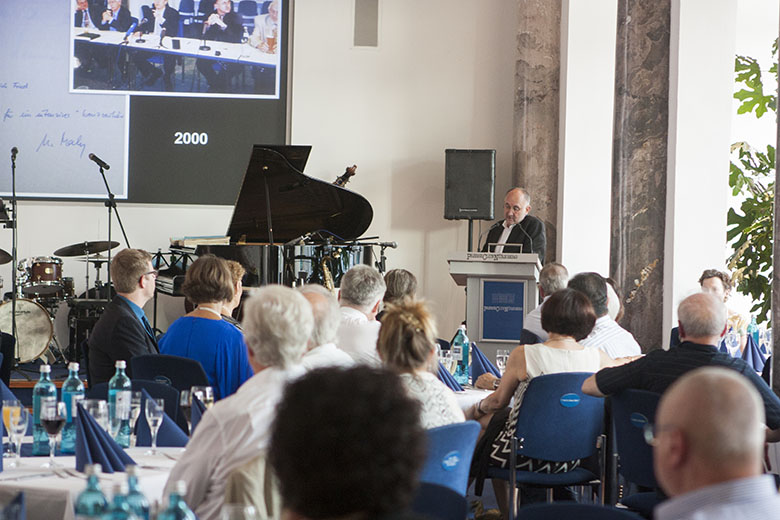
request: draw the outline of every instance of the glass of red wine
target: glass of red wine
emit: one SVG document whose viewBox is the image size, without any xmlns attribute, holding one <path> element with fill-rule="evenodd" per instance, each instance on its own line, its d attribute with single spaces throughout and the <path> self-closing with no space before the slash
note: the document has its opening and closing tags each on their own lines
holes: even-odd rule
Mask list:
<svg viewBox="0 0 780 520">
<path fill-rule="evenodd" d="M 52 469 L 59 467 L 55 462 L 56 440 L 66 421 L 67 413 L 66 403 L 53 401 L 47 406 L 43 406 L 41 410 L 41 424 L 45 430 L 49 438 L 50 456 L 49 463 L 45 466 Z"/>
</svg>

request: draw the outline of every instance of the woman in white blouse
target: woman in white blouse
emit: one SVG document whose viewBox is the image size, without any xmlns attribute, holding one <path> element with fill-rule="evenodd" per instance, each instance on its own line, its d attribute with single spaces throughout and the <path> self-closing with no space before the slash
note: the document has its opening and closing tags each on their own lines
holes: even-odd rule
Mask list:
<svg viewBox="0 0 780 520">
<path fill-rule="evenodd" d="M 398 305 L 389 305 L 384 313 L 377 343 L 377 350 L 385 366 L 399 373 L 409 395 L 421 403 L 421 423 L 424 428 L 431 428 L 464 421 L 465 417 L 456 400 L 453 392 L 440 381 L 437 376 L 430 372 L 430 368 L 436 359 L 435 348 L 435 326 L 432 318 L 423 302 L 407 300 Z"/>
</svg>

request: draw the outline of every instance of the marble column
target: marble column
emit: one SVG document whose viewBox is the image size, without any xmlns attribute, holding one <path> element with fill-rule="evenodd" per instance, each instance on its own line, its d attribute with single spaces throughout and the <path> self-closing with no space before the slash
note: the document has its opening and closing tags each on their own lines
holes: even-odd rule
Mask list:
<svg viewBox="0 0 780 520">
<path fill-rule="evenodd" d="M 558 191 L 560 76 L 561 54 L 561 0 L 518 0 L 518 28 L 516 40 L 517 48 L 515 72 L 513 185 L 525 187 L 531 195 L 532 213 L 545 223 L 547 240 L 546 261 L 555 261 L 558 223 Z M 496 195 L 502 199 L 504 194 Z"/>
<path fill-rule="evenodd" d="M 664 244 L 666 203 L 670 28 L 671 0 L 619 0 L 618 7 L 613 151 L 610 272 L 622 289 L 625 314 L 621 324 L 633 333 L 645 352 L 662 347 Z"/>
</svg>

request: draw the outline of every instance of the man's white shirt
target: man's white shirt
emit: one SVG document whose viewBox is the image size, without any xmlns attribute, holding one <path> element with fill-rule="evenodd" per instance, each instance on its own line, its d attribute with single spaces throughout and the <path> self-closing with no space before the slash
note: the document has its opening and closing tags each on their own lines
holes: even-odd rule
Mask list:
<svg viewBox="0 0 780 520">
<path fill-rule="evenodd" d="M 340 307 L 341 315 L 341 321 L 337 336 L 337 347 L 348 354 L 358 363 L 379 366 L 381 362 L 376 347 L 379 330 L 382 324 L 375 320 L 369 321 L 364 313 L 351 307 L 344 306 Z"/>
<path fill-rule="evenodd" d="M 597 319 L 593 329 L 587 338 L 578 342 L 584 346 L 601 348 L 610 358 L 615 359 L 628 356 L 635 356 L 641 354 L 641 348 L 634 338 L 632 334 L 624 329 L 607 314 Z"/>
</svg>

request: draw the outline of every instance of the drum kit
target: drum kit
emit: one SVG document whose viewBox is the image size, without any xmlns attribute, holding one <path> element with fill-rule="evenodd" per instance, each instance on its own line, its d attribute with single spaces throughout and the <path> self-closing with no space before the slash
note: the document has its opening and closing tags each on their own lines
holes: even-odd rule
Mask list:
<svg viewBox="0 0 780 520">
<path fill-rule="evenodd" d="M 36 360 L 48 352 L 55 359 L 67 360 L 56 338 L 54 331 L 54 320 L 62 302 L 67 302 L 70 307 L 77 307 L 78 302 L 91 298 L 108 298 L 108 287 L 100 280 L 100 269 L 108 260 L 102 253 L 118 246 L 118 241 L 86 241 L 57 249 L 52 256 L 41 256 L 22 259 L 18 263 L 15 271 L 17 294 L 6 293 L 6 300 L 0 306 L 0 330 L 11 333 L 12 327 L 13 299 L 15 299 L 17 340 L 17 358 L 19 363 L 27 363 Z M 63 263 L 61 257 L 83 257 L 76 260 L 85 263 L 86 277 L 86 288 L 90 287 L 90 265 L 94 266 L 96 273 L 94 285 L 95 289 L 76 297 L 73 277 L 63 277 Z M 11 255 L 0 249 L 0 264 L 11 262 Z"/>
</svg>

